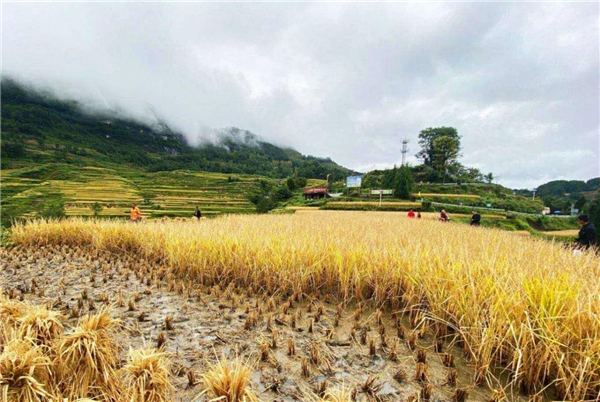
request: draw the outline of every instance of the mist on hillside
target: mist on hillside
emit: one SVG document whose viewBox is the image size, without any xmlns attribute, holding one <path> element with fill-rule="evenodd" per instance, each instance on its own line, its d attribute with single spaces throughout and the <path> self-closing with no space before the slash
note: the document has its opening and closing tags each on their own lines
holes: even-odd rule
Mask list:
<svg viewBox="0 0 600 402">
<path fill-rule="evenodd" d="M 55 87 L 34 82 L 26 82 L 9 77 L 2 77 L 2 85 L 6 88 L 10 86 L 25 91 L 28 97 L 39 98 L 51 102 L 57 100 L 74 107 L 86 115 L 99 117 L 107 121 L 116 120 L 130 120 L 147 126 L 156 133 L 171 132 L 181 135 L 188 146 L 199 147 L 205 144 L 211 144 L 227 148 L 227 143 L 236 143 L 244 146 L 257 147 L 260 142 L 268 142 L 283 148 L 291 148 L 285 144 L 277 143 L 264 139 L 259 135 L 238 127 L 211 127 L 198 125 L 197 129 L 191 132 L 180 127 L 177 123 L 173 123 L 167 116 L 160 115 L 152 105 L 146 103 L 146 108 L 136 112 L 115 102 L 109 102 L 104 99 L 97 98 L 73 89 L 59 86 Z"/>
</svg>

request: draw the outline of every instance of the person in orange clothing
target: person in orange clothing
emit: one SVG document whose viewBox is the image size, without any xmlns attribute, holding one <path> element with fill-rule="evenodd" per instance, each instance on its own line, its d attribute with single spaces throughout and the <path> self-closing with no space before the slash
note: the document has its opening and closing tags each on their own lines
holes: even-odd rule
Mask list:
<svg viewBox="0 0 600 402">
<path fill-rule="evenodd" d="M 134 223 L 138 223 L 141 219 L 141 212 L 140 210 L 135 203 L 133 203 L 130 212 L 130 221 Z"/>
</svg>

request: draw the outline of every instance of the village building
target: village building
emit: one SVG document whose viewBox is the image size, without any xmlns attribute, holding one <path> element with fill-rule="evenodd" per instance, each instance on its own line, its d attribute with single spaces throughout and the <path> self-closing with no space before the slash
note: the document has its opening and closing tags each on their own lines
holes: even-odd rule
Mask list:
<svg viewBox="0 0 600 402">
<path fill-rule="evenodd" d="M 314 200 L 321 199 L 327 197 L 328 193 L 328 189 L 325 187 L 318 187 L 316 188 L 304 189 L 303 194 L 307 200 Z"/>
</svg>

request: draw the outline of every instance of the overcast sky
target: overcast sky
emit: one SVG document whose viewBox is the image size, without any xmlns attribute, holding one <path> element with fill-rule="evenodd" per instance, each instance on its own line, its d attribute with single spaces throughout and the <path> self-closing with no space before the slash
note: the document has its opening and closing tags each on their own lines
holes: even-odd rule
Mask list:
<svg viewBox="0 0 600 402">
<path fill-rule="evenodd" d="M 409 162 L 417 164 L 418 132 L 427 127 L 454 126 L 462 137 L 462 163 L 495 174 L 505 186 L 528 189 L 554 179 L 589 179 L 600 175 L 599 3 L 208 3 L 2 3 L 2 74 L 56 90 L 62 96 L 82 100 L 96 108 L 117 108 L 138 119 L 162 118 L 196 142 L 212 128 L 234 126 L 252 131 L 268 141 L 293 147 L 304 154 L 329 157 L 344 166 L 364 172 L 401 163 L 401 139 L 409 138 Z"/>
</svg>

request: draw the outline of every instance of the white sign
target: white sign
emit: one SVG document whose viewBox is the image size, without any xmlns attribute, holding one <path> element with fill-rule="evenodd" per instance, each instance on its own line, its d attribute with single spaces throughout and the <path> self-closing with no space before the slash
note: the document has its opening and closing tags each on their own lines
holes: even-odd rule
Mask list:
<svg viewBox="0 0 600 402">
<path fill-rule="evenodd" d="M 375 190 L 371 190 L 371 194 L 374 195 L 391 195 L 393 194 L 393 190 L 389 189 L 379 189 Z"/>
</svg>

